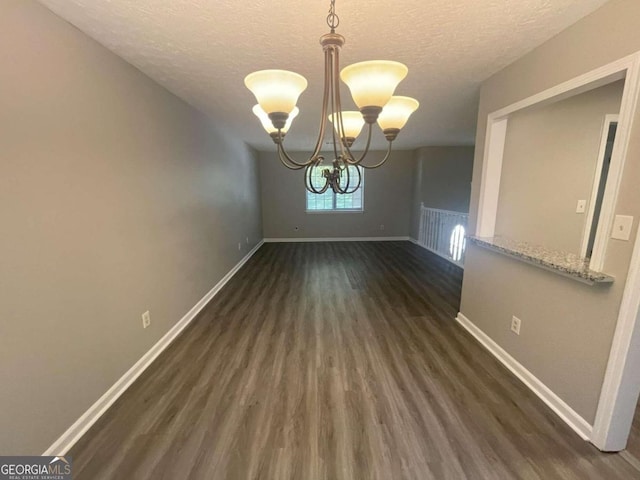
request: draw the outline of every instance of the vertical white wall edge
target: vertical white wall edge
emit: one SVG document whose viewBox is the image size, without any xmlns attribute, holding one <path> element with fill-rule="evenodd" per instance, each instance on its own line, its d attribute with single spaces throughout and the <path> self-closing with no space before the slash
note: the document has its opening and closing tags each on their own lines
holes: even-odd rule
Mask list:
<svg viewBox="0 0 640 480">
<path fill-rule="evenodd" d="M 602 451 L 618 451 L 625 448 L 640 390 L 640 319 L 640 229 L 638 229 L 617 322 L 594 425 L 593 443 Z"/>
<path fill-rule="evenodd" d="M 597 411 L 595 419 L 592 441 L 601 451 L 618 451 L 625 448 L 628 436 L 633 419 L 640 388 L 640 323 L 639 319 L 640 299 L 640 228 L 637 233 L 629 271 L 620 309 Z"/>
<path fill-rule="evenodd" d="M 476 236 L 483 237 L 494 237 L 497 212 L 503 159 L 508 121 L 506 117 L 497 119 L 492 114 L 488 116 L 486 138 L 478 212 L 478 217 L 476 223 Z"/>
<path fill-rule="evenodd" d="M 473 323 L 463 314 L 459 312 L 455 320 L 464 328 L 498 360 L 519 379 L 570 427 L 585 441 L 589 441 L 592 433 L 592 426 L 541 381 L 494 341 Z"/>
<path fill-rule="evenodd" d="M 127 389 L 177 337 L 191 322 L 198 314 L 263 244 L 263 239 L 248 253 L 193 307 L 148 351 L 119 379 L 43 453 L 44 456 L 61 456 L 66 454 L 72 447 Z"/>
</svg>

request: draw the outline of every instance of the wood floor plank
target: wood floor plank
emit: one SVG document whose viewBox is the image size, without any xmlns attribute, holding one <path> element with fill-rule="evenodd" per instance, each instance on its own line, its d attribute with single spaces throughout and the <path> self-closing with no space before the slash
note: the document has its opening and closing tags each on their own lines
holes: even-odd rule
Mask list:
<svg viewBox="0 0 640 480">
<path fill-rule="evenodd" d="M 630 432 L 627 445 L 627 449 L 628 453 L 634 457 L 636 461 L 640 462 L 640 400 L 636 407 L 635 413 Z"/>
<path fill-rule="evenodd" d="M 266 243 L 175 341 L 72 449 L 75 479 L 228 479 L 377 480 L 402 479 L 640 479 L 640 473 L 618 455 L 603 454 L 581 439 L 453 320 L 459 308 L 462 270 L 408 242 Z"/>
</svg>

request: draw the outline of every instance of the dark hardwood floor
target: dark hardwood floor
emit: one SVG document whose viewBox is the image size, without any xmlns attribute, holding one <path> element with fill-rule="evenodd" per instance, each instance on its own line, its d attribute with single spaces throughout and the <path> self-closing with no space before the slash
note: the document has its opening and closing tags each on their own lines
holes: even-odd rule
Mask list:
<svg viewBox="0 0 640 480">
<path fill-rule="evenodd" d="M 640 401 L 636 407 L 634 418 L 630 432 L 627 445 L 627 451 L 640 463 Z"/>
<path fill-rule="evenodd" d="M 460 269 L 408 242 L 265 244 L 185 331 L 72 449 L 75 479 L 301 479 L 382 479 L 640 479 L 640 474 L 617 454 L 604 454 L 582 440 L 452 320 L 458 311 L 462 275 Z"/>
</svg>

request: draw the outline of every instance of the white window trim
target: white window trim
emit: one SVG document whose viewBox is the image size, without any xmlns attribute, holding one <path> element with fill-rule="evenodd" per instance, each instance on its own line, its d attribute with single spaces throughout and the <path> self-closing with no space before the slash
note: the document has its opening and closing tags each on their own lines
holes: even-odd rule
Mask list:
<svg viewBox="0 0 640 480">
<path fill-rule="evenodd" d="M 360 214 L 365 212 L 365 193 L 364 188 L 365 184 L 364 173 L 365 169 L 356 165 L 352 165 L 355 167 L 361 169 L 361 176 L 362 174 L 361 182 L 359 189 L 361 190 L 362 206 L 361 208 L 339 209 L 335 208 L 337 201 L 337 195 L 340 194 L 333 193 L 333 209 L 308 209 L 308 193 L 309 192 L 305 191 L 305 213 L 310 214 L 333 214 L 337 213 L 342 214 L 342 213 L 353 214 Z"/>
<path fill-rule="evenodd" d="M 320 210 L 305 210 L 305 213 L 314 215 L 317 214 L 361 214 L 365 212 L 363 207 L 363 209 L 334 209 L 328 210 L 330 209 Z"/>
</svg>

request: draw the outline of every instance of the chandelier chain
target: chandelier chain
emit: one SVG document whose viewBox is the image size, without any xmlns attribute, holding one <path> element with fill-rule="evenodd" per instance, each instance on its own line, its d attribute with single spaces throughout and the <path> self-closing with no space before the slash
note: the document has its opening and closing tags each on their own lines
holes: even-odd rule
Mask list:
<svg viewBox="0 0 640 480">
<path fill-rule="evenodd" d="M 331 28 L 331 32 L 334 33 L 340 22 L 338 15 L 335 12 L 335 0 L 331 0 L 330 2 L 330 6 L 329 13 L 327 17 L 327 25 Z"/>
</svg>

